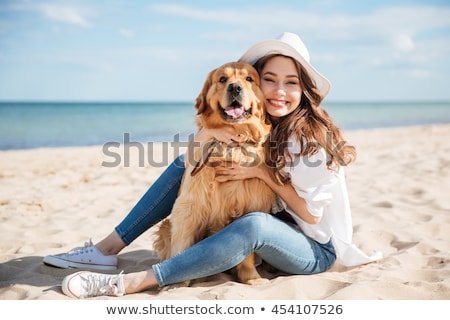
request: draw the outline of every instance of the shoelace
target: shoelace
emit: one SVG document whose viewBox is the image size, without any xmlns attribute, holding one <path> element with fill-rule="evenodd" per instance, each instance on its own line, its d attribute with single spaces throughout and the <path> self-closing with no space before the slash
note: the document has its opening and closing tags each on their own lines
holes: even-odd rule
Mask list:
<svg viewBox="0 0 450 320">
<path fill-rule="evenodd" d="M 83 247 L 76 247 L 70 250 L 66 255 L 71 256 L 79 254 L 83 252 L 83 250 L 86 254 L 88 251 L 86 250 L 90 247 L 94 246 L 91 239 L 90 238 L 89 242 L 85 242 Z"/>
<path fill-rule="evenodd" d="M 101 295 L 116 296 L 119 294 L 119 290 L 118 283 L 122 276 L 123 270 L 120 274 L 116 275 L 93 274 L 89 274 L 80 276 L 85 280 L 86 286 L 87 297 L 93 297 Z"/>
</svg>

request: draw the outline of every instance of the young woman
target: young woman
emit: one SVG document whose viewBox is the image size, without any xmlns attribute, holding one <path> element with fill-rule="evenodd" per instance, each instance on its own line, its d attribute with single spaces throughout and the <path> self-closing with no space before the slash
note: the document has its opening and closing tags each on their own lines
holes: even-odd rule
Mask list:
<svg viewBox="0 0 450 320">
<path fill-rule="evenodd" d="M 242 167 L 236 165 L 217 168 L 217 174 L 228 180 L 255 178 L 262 179 L 278 195 L 276 214 L 272 215 L 258 212 L 250 213 L 236 220 L 219 232 L 200 242 L 183 252 L 144 271 L 126 274 L 111 275 L 82 271 L 67 276 L 63 281 L 62 287 L 65 294 L 78 299 L 102 295 L 119 296 L 219 273 L 234 267 L 251 253 L 256 253 L 267 263 L 284 272 L 294 274 L 312 274 L 327 271 L 339 257 L 343 264 L 349 266 L 367 263 L 380 258 L 379 253 L 369 258 L 352 244 L 352 230 L 351 215 L 344 175 L 342 167 L 352 162 L 356 154 L 354 148 L 343 141 L 341 133 L 325 110 L 321 109 L 321 102 L 330 90 L 330 82 L 313 68 L 309 61 L 308 50 L 296 34 L 285 33 L 277 39 L 264 41 L 251 47 L 240 59 L 254 65 L 260 74 L 262 91 L 265 97 L 265 107 L 273 126 L 269 164 L 256 167 Z M 60 256 L 49 256 L 44 259 L 44 263 L 65 267 L 83 267 L 90 262 L 90 267 L 115 268 L 117 263 L 116 254 L 143 232 L 169 214 L 176 197 L 183 171 L 183 160 L 179 157 L 159 178 L 120 225 L 110 235 L 95 246 L 90 243 L 85 247 Z M 224 142 L 238 139 L 233 132 L 224 132 L 201 130 L 196 136 L 197 140 L 216 138 Z"/>
</svg>

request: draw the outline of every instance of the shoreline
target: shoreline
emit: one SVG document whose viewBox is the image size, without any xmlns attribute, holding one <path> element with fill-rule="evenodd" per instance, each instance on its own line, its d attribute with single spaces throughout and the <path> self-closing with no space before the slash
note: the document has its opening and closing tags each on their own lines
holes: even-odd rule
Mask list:
<svg viewBox="0 0 450 320">
<path fill-rule="evenodd" d="M 364 252 L 383 251 L 384 258 L 379 262 L 353 268 L 345 268 L 337 264 L 329 271 L 318 275 L 304 276 L 273 274 L 263 270 L 264 274 L 271 279 L 269 284 L 256 287 L 236 283 L 231 275 L 224 273 L 194 282 L 192 287 L 165 291 L 151 290 L 118 298 L 104 297 L 100 299 L 152 299 L 163 300 L 186 299 L 193 300 L 208 299 L 249 299 L 374 300 L 446 300 L 450 298 L 450 201 L 448 194 L 450 187 L 450 124 L 436 124 L 405 127 L 343 130 L 344 138 L 356 147 L 358 155 L 356 162 L 345 169 L 353 215 L 354 241 Z M 170 162 L 176 154 L 163 152 L 162 143 L 155 143 L 154 163 L 153 167 L 147 160 L 142 167 L 137 156 L 138 148 L 131 148 L 129 166 L 104 167 L 100 164 L 106 160 L 100 146 L 42 148 L 0 151 L 0 231 L 3 240 L 0 246 L 0 300 L 47 300 L 70 299 L 62 294 L 59 286 L 63 277 L 74 271 L 43 266 L 42 259 L 45 255 L 65 252 L 91 239 L 94 243 L 111 231 L 134 205 Z M 119 272 L 143 270 L 158 261 L 151 247 L 153 236 L 150 229 L 119 254 Z"/>
</svg>

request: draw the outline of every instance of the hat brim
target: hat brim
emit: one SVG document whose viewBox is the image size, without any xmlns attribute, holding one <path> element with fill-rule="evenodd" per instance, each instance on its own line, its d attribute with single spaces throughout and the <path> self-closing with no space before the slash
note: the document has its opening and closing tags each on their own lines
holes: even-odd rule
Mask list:
<svg viewBox="0 0 450 320">
<path fill-rule="evenodd" d="M 283 41 L 273 39 L 260 42 L 252 46 L 242 55 L 239 61 L 247 62 L 253 65 L 262 57 L 271 54 L 280 54 L 291 57 L 299 62 L 305 69 L 315 84 L 323 98 L 328 94 L 331 88 L 331 84 L 329 80 L 318 72 L 309 62 L 292 47 Z"/>
</svg>

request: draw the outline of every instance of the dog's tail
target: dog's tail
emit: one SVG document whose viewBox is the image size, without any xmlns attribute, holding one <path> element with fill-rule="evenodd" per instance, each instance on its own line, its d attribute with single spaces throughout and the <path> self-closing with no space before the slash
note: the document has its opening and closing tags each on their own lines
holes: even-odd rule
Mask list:
<svg viewBox="0 0 450 320">
<path fill-rule="evenodd" d="M 161 261 L 163 261 L 169 258 L 170 258 L 171 238 L 171 223 L 169 219 L 164 219 L 166 220 L 162 221 L 157 232 L 157 237 L 153 244 L 155 250 L 157 251 L 158 257 Z"/>
</svg>

